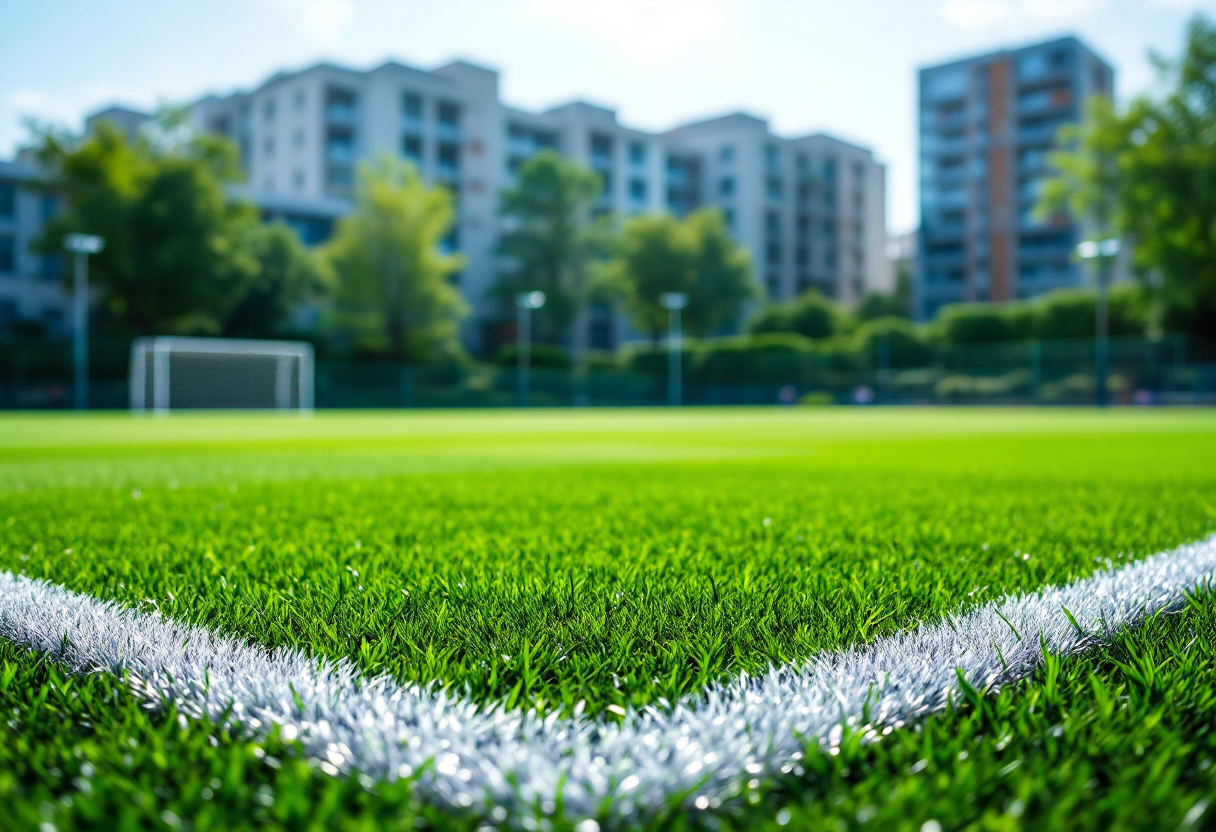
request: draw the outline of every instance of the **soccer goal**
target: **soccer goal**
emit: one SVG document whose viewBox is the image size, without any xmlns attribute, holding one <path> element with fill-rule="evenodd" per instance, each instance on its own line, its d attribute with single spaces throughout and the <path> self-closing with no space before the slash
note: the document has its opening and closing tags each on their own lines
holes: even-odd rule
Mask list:
<svg viewBox="0 0 1216 832">
<path fill-rule="evenodd" d="M 161 336 L 137 339 L 132 346 L 130 365 L 130 406 L 132 411 L 165 413 L 178 409 L 221 409 L 228 408 L 313 410 L 314 400 L 314 353 L 311 344 L 297 342 Z"/>
</svg>

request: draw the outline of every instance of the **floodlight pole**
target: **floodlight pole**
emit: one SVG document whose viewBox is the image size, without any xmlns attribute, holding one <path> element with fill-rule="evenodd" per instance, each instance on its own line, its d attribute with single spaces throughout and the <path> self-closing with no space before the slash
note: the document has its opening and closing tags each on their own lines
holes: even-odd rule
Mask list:
<svg viewBox="0 0 1216 832">
<path fill-rule="evenodd" d="M 516 294 L 517 320 L 517 405 L 525 408 L 528 404 L 530 380 L 531 311 L 543 307 L 545 300 L 545 295 L 541 290 Z"/>
<path fill-rule="evenodd" d="M 1095 359 L 1096 405 L 1100 408 L 1105 408 L 1108 403 L 1107 381 L 1109 362 L 1109 339 L 1108 284 L 1110 261 L 1120 252 L 1120 240 L 1116 238 L 1108 238 L 1100 241 L 1086 241 L 1077 246 L 1077 253 L 1084 260 L 1097 260 L 1097 295 L 1096 310 Z"/>
<path fill-rule="evenodd" d="M 64 240 L 65 248 L 73 254 L 74 268 L 73 287 L 73 377 L 74 407 L 78 410 L 88 409 L 88 288 L 87 255 L 100 252 L 104 247 L 104 239 L 95 235 L 74 233 L 66 235 Z"/>
<path fill-rule="evenodd" d="M 681 358 L 682 349 L 681 328 L 681 310 L 687 306 L 688 298 L 685 293 L 671 292 L 660 295 L 660 305 L 669 311 L 668 355 L 668 404 L 672 407 L 680 407 L 682 399 L 682 381 Z"/>
</svg>

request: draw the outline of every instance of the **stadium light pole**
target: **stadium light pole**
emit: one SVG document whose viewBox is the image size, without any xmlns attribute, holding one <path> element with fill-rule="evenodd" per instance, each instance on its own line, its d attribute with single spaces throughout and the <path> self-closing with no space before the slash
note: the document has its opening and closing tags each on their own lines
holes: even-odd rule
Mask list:
<svg viewBox="0 0 1216 832">
<path fill-rule="evenodd" d="M 517 398 L 519 407 L 526 407 L 528 403 L 529 385 L 531 330 L 531 312 L 544 306 L 546 296 L 541 290 L 516 294 L 517 320 Z"/>
<path fill-rule="evenodd" d="M 1108 238 L 1103 240 L 1083 242 L 1076 247 L 1077 255 L 1084 260 L 1097 260 L 1097 293 L 1096 316 L 1095 359 L 1096 403 L 1099 408 L 1105 408 L 1107 404 L 1107 392 L 1108 356 L 1109 348 L 1107 288 L 1110 261 L 1119 253 L 1121 245 L 1119 238 Z"/>
<path fill-rule="evenodd" d="M 74 264 L 73 291 L 73 341 L 74 405 L 77 410 L 87 409 L 88 395 L 88 291 L 87 258 L 89 254 L 96 254 L 103 250 L 105 242 L 101 236 L 78 233 L 72 233 L 64 236 L 65 249 L 73 254 Z"/>
<path fill-rule="evenodd" d="M 687 306 L 688 300 L 687 294 L 678 292 L 667 292 L 660 295 L 660 305 L 669 311 L 669 332 L 668 336 L 669 366 L 668 392 L 669 406 L 676 407 L 680 405 L 682 397 L 681 380 L 681 323 L 680 318 L 681 310 Z"/>
</svg>

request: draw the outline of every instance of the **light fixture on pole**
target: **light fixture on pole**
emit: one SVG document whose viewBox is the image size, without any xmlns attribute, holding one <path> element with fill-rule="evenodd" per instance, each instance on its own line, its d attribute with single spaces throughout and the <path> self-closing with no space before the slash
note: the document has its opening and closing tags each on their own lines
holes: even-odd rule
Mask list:
<svg viewBox="0 0 1216 832">
<path fill-rule="evenodd" d="M 1120 253 L 1121 243 L 1118 238 L 1109 238 L 1099 241 L 1084 241 L 1077 246 L 1076 253 L 1083 260 L 1097 260 L 1097 293 L 1096 316 L 1095 359 L 1096 403 L 1099 408 L 1107 406 L 1108 353 L 1109 349 L 1107 287 L 1109 267 L 1110 261 Z"/>
<path fill-rule="evenodd" d="M 688 300 L 687 294 L 679 292 L 667 292 L 660 295 L 660 305 L 669 311 L 669 323 L 668 346 L 669 355 L 668 402 L 671 407 L 680 406 L 682 397 L 681 380 L 681 325 L 680 318 L 681 310 L 687 306 Z"/>
<path fill-rule="evenodd" d="M 517 400 L 519 406 L 524 407 L 528 405 L 531 335 L 531 311 L 543 307 L 546 299 L 544 292 L 540 291 L 517 293 L 515 298 L 517 310 Z"/>
<path fill-rule="evenodd" d="M 103 250 L 105 242 L 100 236 L 71 232 L 64 237 L 65 249 L 73 254 L 74 264 L 73 291 L 73 342 L 74 406 L 78 411 L 88 407 L 88 291 L 87 258 L 89 254 L 96 254 Z"/>
</svg>

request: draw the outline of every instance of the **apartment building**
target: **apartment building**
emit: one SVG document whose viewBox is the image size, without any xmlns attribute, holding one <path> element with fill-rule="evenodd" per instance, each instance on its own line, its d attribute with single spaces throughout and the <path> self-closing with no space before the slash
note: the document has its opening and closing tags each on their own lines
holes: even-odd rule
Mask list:
<svg viewBox="0 0 1216 832">
<path fill-rule="evenodd" d="M 41 253 L 34 250 L 34 243 L 42 234 L 44 224 L 60 211 L 60 198 L 54 191 L 47 188 L 43 172 L 34 164 L 22 161 L 0 162 L 0 332 L 9 332 L 16 328 L 60 334 L 66 331 L 68 295 L 64 283 L 64 257 L 56 253 Z"/>
<path fill-rule="evenodd" d="M 914 304 L 919 318 L 932 318 L 943 305 L 964 301 L 1002 301 L 1033 297 L 1053 289 L 1079 285 L 1085 281 L 1084 269 L 1071 256 L 1084 231 L 1063 214 L 1041 221 L 1032 214 L 1043 182 L 1050 173 L 1047 162 L 1060 126 L 1082 120 L 1085 101 L 1094 94 L 1113 95 L 1113 69 L 1077 39 L 1068 37 L 1015 49 L 1004 50 L 919 70 L 920 196 L 921 221 Z"/>
<path fill-rule="evenodd" d="M 720 206 L 736 238 L 751 252 L 757 277 L 772 300 L 787 299 L 812 286 L 849 304 L 869 290 L 889 290 L 893 280 L 885 248 L 885 170 L 867 150 L 826 135 L 778 138 L 761 119 L 738 113 L 654 134 L 621 125 L 614 110 L 579 101 L 540 112 L 529 112 L 501 102 L 498 72 L 461 61 L 426 71 L 391 62 L 364 72 L 326 63 L 274 76 L 251 91 L 203 98 L 190 107 L 194 128 L 226 135 L 237 144 L 248 177 L 247 194 L 269 218 L 282 219 L 297 228 L 306 242 L 319 243 L 331 234 L 334 220 L 349 210 L 357 163 L 383 151 L 413 160 L 426 181 L 449 185 L 457 196 L 458 220 L 446 245 L 464 254 L 467 265 L 457 279 L 474 312 L 464 338 L 474 351 L 492 347 L 512 317 L 488 292 L 506 266 L 496 255 L 499 192 L 511 185 L 524 160 L 547 147 L 598 172 L 605 186 L 594 210 L 625 216 L 666 211 L 682 215 L 703 206 Z M 595 308 L 571 332 L 571 347 L 611 348 L 629 335 L 625 321 L 605 308 Z"/>
<path fill-rule="evenodd" d="M 719 207 L 736 239 L 751 252 L 756 275 L 769 299 L 785 300 L 812 288 L 852 306 L 867 291 L 890 291 L 894 281 L 885 254 L 885 169 L 868 150 L 822 134 L 786 139 L 774 135 L 765 121 L 747 114 L 733 114 L 680 127 L 662 136 L 673 153 L 695 161 L 699 184 L 697 204 Z"/>
</svg>

